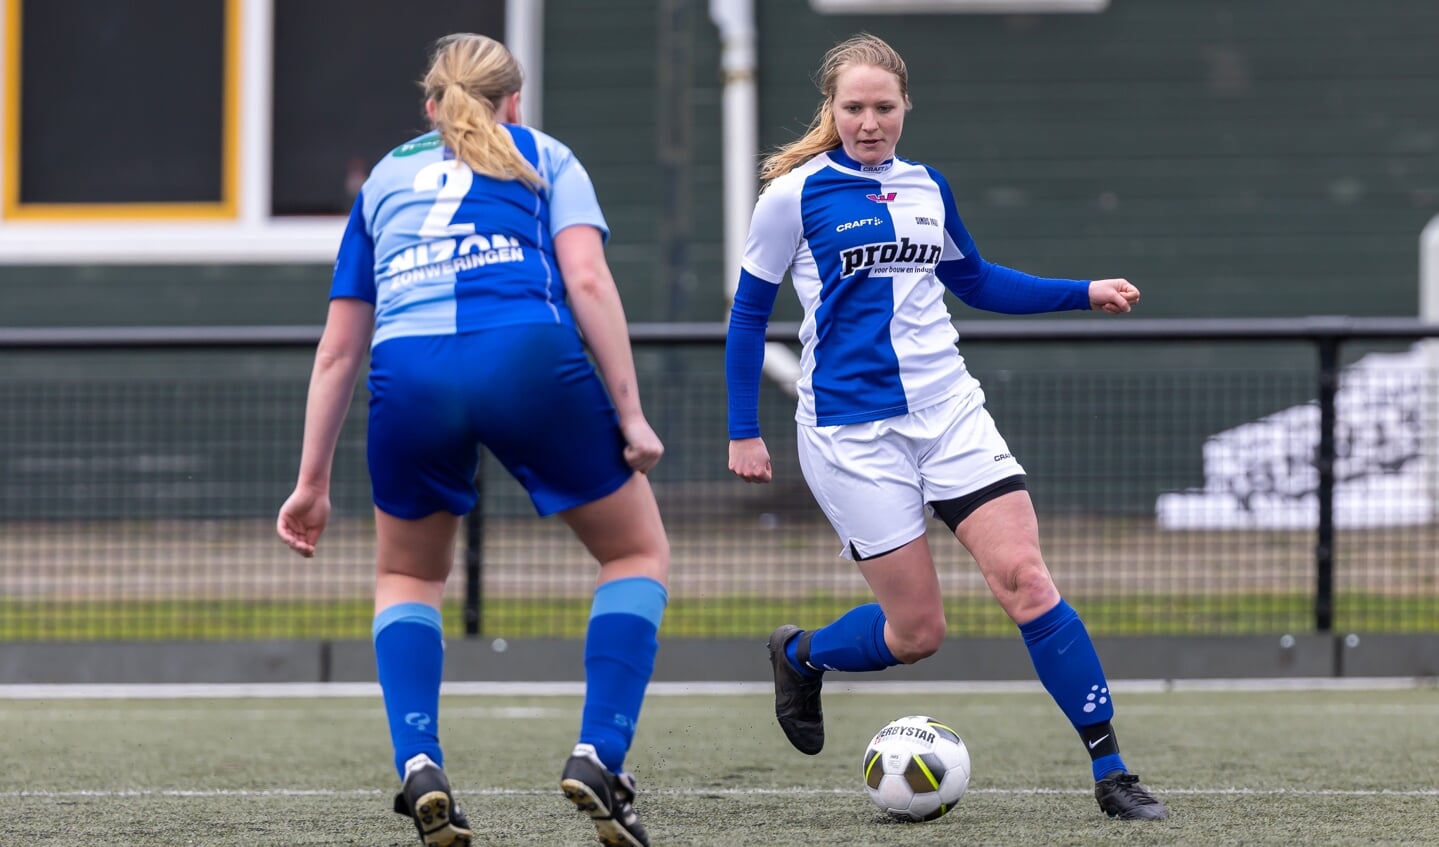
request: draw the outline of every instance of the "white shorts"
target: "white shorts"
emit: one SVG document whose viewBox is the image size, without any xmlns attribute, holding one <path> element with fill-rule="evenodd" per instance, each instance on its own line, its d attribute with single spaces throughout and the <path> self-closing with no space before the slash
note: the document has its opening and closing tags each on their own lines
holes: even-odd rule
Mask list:
<svg viewBox="0 0 1439 847">
<path fill-rule="evenodd" d="M 805 479 L 844 547 L 840 556 L 866 558 L 894 550 L 924 534 L 926 518 L 933 513 L 928 503 L 961 497 L 1025 471 L 1013 457 L 985 407 L 983 391 L 977 389 L 924 409 L 877 421 L 824 427 L 798 426 L 798 457 Z"/>
</svg>

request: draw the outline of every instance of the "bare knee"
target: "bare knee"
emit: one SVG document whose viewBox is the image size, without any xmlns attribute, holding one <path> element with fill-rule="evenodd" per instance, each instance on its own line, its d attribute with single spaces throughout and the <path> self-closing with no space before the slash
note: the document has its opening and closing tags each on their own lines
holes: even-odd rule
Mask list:
<svg viewBox="0 0 1439 847">
<path fill-rule="evenodd" d="M 670 560 L 670 549 L 667 541 L 663 535 L 649 543 L 624 551 L 616 550 L 614 555 L 598 561 L 606 580 L 630 577 L 646 577 L 667 585 Z"/>
<path fill-rule="evenodd" d="M 642 563 L 640 568 L 646 576 L 667 585 L 670 562 L 670 551 L 667 543 L 663 543 L 656 549 L 645 552 L 639 557 Z"/>
<path fill-rule="evenodd" d="M 936 653 L 942 644 L 946 634 L 946 621 L 941 615 L 928 617 L 921 621 L 909 623 L 903 627 L 896 627 L 892 619 L 886 623 L 886 644 L 896 659 L 905 664 L 913 664 Z"/>
<path fill-rule="evenodd" d="M 1036 555 L 1022 560 L 1004 570 L 997 580 L 992 581 L 991 586 L 1002 607 L 1011 619 L 1021 624 L 1033 619 L 1055 605 L 1059 598 L 1059 593 L 1044 562 Z"/>
</svg>

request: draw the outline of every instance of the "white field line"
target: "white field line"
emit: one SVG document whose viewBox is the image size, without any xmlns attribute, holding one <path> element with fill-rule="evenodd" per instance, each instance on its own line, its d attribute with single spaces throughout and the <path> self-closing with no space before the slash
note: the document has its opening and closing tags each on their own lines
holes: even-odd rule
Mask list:
<svg viewBox="0 0 1439 847">
<path fill-rule="evenodd" d="M 388 796 L 391 792 L 367 789 L 332 790 L 318 789 L 244 789 L 170 790 L 162 789 L 132 790 L 128 789 L 106 790 L 95 789 L 58 791 L 0 791 L 0 799 L 117 799 L 140 798 L 246 798 L 311 797 L 334 798 Z M 1384 790 L 1215 787 L 1176 788 L 1151 785 L 1165 795 L 1262 797 L 1275 796 L 1316 797 L 1439 797 L 1439 789 Z M 704 796 L 845 796 L 857 794 L 855 789 L 827 789 L 803 787 L 779 788 L 704 788 L 646 789 L 646 795 L 689 797 Z M 966 793 L 995 796 L 1092 796 L 1092 789 L 1019 788 L 972 788 Z M 477 789 L 460 792 L 465 796 L 555 796 L 554 790 Z"/>
<path fill-rule="evenodd" d="M 155 723 L 168 724 L 230 722 L 308 721 L 316 718 L 313 708 L 306 709 L 225 707 L 206 705 L 193 707 L 145 707 L 73 710 L 0 707 L 0 724 L 13 722 L 34 724 L 122 722 L 129 725 Z M 1267 715 L 1279 709 L 1290 715 L 1297 707 L 1307 716 L 1330 716 L 1338 718 L 1389 716 L 1402 717 L 1439 716 L 1439 703 L 1324 703 L 1299 705 L 1270 703 L 1202 705 L 1125 701 L 1119 709 L 1125 717 L 1136 716 L 1183 718 L 1249 715 Z M 441 711 L 447 721 L 482 720 L 557 720 L 574 715 L 569 708 L 534 706 L 465 706 L 448 704 Z M 1034 703 L 966 703 L 963 707 L 965 722 L 972 722 L 976 717 L 995 715 L 1025 715 L 1043 718 L 1059 715 L 1052 703 L 1042 700 Z M 374 700 L 353 708 L 329 708 L 325 713 L 326 721 L 373 721 L 384 710 L 378 694 Z M 707 714 L 720 706 L 703 704 L 677 711 L 670 707 L 669 714 Z"/>
<path fill-rule="evenodd" d="M 94 707 L 77 710 L 60 708 L 44 710 L 0 707 L 0 722 L 45 723 L 90 723 L 114 721 L 129 724 L 231 721 L 236 722 L 313 721 L 318 717 L 314 708 L 247 708 L 204 704 L 161 708 L 149 707 L 117 708 Z M 555 707 L 506 706 L 484 707 L 451 706 L 447 704 L 442 713 L 446 720 L 553 720 L 575 715 L 574 710 Z M 347 720 L 371 722 L 383 714 L 383 705 L 378 698 L 355 708 L 326 707 L 323 717 L 328 722 Z"/>
<path fill-rule="evenodd" d="M 123 699 L 336 698 L 380 696 L 376 683 L 199 683 L 195 684 L 34 684 L 0 685 L 0 700 Z M 1432 677 L 1318 678 L 1112 680 L 1111 687 L 1117 694 L 1205 691 L 1262 691 L 1385 690 L 1439 687 L 1439 681 Z M 1044 691 L 1037 681 L 890 681 L 858 682 L 845 679 L 826 681 L 826 691 L 883 694 L 908 694 L 1030 693 Z M 583 696 L 583 682 L 446 682 L 441 693 L 453 696 Z M 746 696 L 773 691 L 769 682 L 655 682 L 648 689 L 650 696 Z"/>
</svg>

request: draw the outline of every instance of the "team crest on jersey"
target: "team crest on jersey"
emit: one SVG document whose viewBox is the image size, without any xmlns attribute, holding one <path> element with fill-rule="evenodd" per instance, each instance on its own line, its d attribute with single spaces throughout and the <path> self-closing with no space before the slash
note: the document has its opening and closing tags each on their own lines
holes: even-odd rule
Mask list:
<svg viewBox="0 0 1439 847">
<path fill-rule="evenodd" d="M 413 155 L 440 147 L 442 143 L 441 139 L 437 136 L 404 144 L 392 151 L 392 155 L 396 157 L 404 157 Z"/>
<path fill-rule="evenodd" d="M 841 251 L 842 277 L 847 277 L 858 271 L 883 266 L 906 266 L 906 271 L 919 267 L 931 267 L 937 263 L 942 253 L 942 245 L 911 242 L 907 237 L 901 237 L 899 242 L 869 244 Z"/>
<path fill-rule="evenodd" d="M 866 195 L 867 199 L 879 203 L 886 203 L 893 202 L 897 196 L 896 192 L 888 192 L 890 193 L 882 194 L 872 193 Z"/>
</svg>

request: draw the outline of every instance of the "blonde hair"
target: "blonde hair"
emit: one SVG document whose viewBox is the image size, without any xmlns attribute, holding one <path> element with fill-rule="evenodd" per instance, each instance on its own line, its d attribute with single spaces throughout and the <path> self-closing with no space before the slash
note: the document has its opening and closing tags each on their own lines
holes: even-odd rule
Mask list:
<svg viewBox="0 0 1439 847">
<path fill-rule="evenodd" d="M 892 73 L 897 79 L 906 110 L 910 108 L 907 66 L 902 57 L 888 43 L 874 35 L 862 32 L 836 45 L 826 53 L 815 78 L 816 85 L 824 96 L 805 134 L 800 138 L 777 149 L 762 161 L 760 177 L 765 187 L 774 179 L 787 173 L 817 154 L 843 146 L 832 112 L 839 74 L 848 68 L 858 66 L 871 66 Z"/>
<path fill-rule="evenodd" d="M 534 167 L 522 156 L 509 133 L 498 123 L 497 112 L 505 98 L 519 91 L 523 81 L 522 69 L 504 44 L 485 36 L 471 33 L 457 33 L 442 37 L 434 45 L 431 63 L 422 83 L 426 99 L 434 103 L 433 122 L 445 145 L 453 151 L 458 159 L 478 173 L 498 179 L 521 181 L 538 191 L 545 184 Z"/>
</svg>

